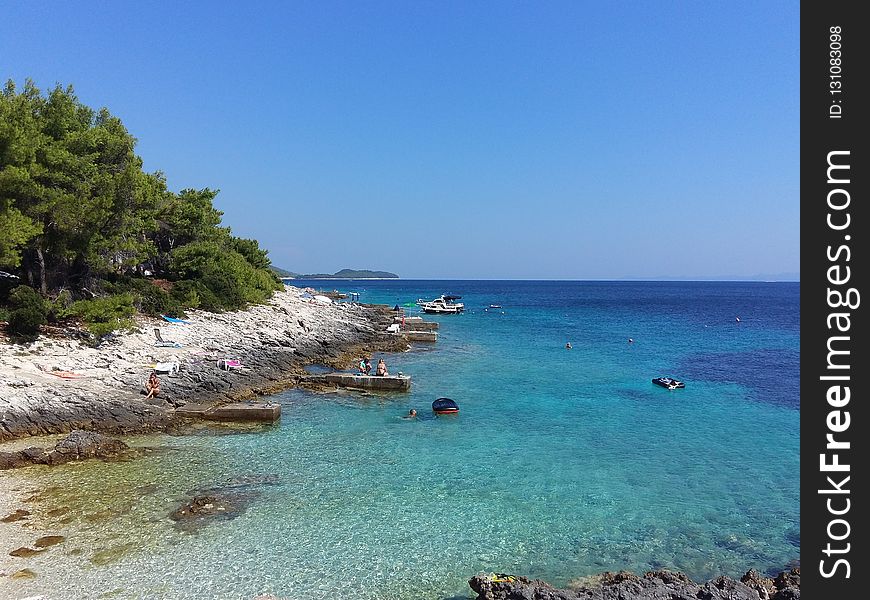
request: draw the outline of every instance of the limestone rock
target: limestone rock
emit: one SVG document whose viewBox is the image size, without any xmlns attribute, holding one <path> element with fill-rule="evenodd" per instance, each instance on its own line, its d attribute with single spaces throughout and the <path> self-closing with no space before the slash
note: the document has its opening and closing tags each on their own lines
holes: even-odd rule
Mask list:
<svg viewBox="0 0 870 600">
<path fill-rule="evenodd" d="M 701 584 L 696 583 L 684 574 L 665 570 L 648 572 L 641 577 L 630 572 L 606 573 L 586 580 L 595 580 L 595 584 L 581 585 L 575 589 L 558 589 L 542 581 L 506 574 L 477 575 L 469 580 L 469 585 L 477 594 L 477 600 L 712 600 L 791 600 L 800 598 L 800 576 L 799 567 L 787 573 L 783 572 L 774 580 L 761 577 L 756 571 L 750 571 L 738 581 L 728 577 L 721 576 Z"/>
<path fill-rule="evenodd" d="M 128 451 L 129 447 L 123 442 L 98 433 L 79 430 L 74 430 L 65 438 L 56 444 L 53 449 L 31 447 L 15 452 L 0 452 L 0 470 L 14 468 L 36 464 L 59 465 L 75 460 L 95 458 L 107 459 L 116 457 Z"/>
</svg>

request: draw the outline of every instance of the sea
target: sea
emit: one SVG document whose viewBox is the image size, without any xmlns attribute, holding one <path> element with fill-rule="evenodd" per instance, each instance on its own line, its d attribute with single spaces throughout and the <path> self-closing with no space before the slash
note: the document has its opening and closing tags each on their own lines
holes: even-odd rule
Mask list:
<svg viewBox="0 0 870 600">
<path fill-rule="evenodd" d="M 412 390 L 404 394 L 318 393 L 293 389 L 274 396 L 284 409 L 280 424 L 248 430 L 204 429 L 194 436 L 136 436 L 129 443 L 151 449 L 143 458 L 121 463 L 88 462 L 2 473 L 0 485 L 27 499 L 41 532 L 65 535 L 67 540 L 17 564 L 32 570 L 36 578 L 0 581 L 0 597 L 243 599 L 269 594 L 282 599 L 461 599 L 474 597 L 467 582 L 476 573 L 512 573 L 546 580 L 560 587 L 602 571 L 675 569 L 701 581 L 721 574 L 738 577 L 750 568 L 772 574 L 794 564 L 800 553 L 799 454 L 800 283 L 766 282 L 295 280 L 293 285 L 358 293 L 361 302 L 386 304 L 416 315 L 415 300 L 449 294 L 461 295 L 465 313 L 425 317 L 440 322 L 436 344 L 418 343 L 402 354 L 382 354 L 390 372 L 411 375 Z M 166 515 L 195 492 L 223 486 L 244 491 L 241 514 L 193 529 L 180 527 Z M 430 404 L 438 397 L 450 397 L 461 407 L 458 416 L 434 416 Z M 685 389 L 670 390 L 651 384 L 660 375 L 685 381 Z M 419 412 L 416 420 L 402 419 L 412 407 Z"/>
</svg>

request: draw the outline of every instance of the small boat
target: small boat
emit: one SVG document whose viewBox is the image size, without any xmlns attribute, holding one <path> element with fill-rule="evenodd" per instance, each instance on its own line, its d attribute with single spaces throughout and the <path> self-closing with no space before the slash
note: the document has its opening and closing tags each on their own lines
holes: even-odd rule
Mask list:
<svg viewBox="0 0 870 600">
<path fill-rule="evenodd" d="M 459 408 L 455 401 L 449 398 L 437 398 L 432 404 L 432 408 L 435 413 L 441 415 L 457 414 L 459 412 Z"/>
<path fill-rule="evenodd" d="M 429 301 L 418 299 L 416 304 L 421 308 L 423 312 L 431 314 L 457 314 L 464 311 L 464 304 L 455 301 L 462 298 L 461 296 L 449 295 L 443 295 L 436 299 Z"/>
<path fill-rule="evenodd" d="M 685 388 L 685 383 L 677 380 L 670 377 L 660 377 L 652 379 L 652 383 L 668 389 L 672 389 Z"/>
<path fill-rule="evenodd" d="M 490 304 L 486 309 L 485 307 L 485 311 L 500 309 L 504 308 L 501 306 L 503 305 L 494 304 Z"/>
</svg>

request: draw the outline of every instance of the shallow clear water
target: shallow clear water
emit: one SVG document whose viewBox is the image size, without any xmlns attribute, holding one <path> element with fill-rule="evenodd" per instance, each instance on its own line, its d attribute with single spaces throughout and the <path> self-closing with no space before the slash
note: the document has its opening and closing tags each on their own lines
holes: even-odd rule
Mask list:
<svg viewBox="0 0 870 600">
<path fill-rule="evenodd" d="M 281 424 L 256 433 L 213 436 L 138 438 L 133 443 L 161 447 L 161 451 L 127 464 L 89 463 L 0 475 L 0 482 L 21 498 L 43 489 L 29 505 L 47 532 L 67 534 L 66 542 L 30 559 L 3 559 L 4 571 L 12 564 L 38 571 L 36 580 L 4 582 L 14 595 L 49 591 L 52 598 L 93 597 L 95 589 L 118 598 L 250 598 L 261 592 L 294 599 L 341 597 L 398 599 L 468 597 L 467 578 L 480 571 L 509 571 L 561 583 L 604 570 L 673 567 L 698 578 L 780 568 L 799 556 L 799 284 L 738 283 L 432 282 L 403 280 L 341 283 L 341 290 L 361 292 L 363 301 L 399 304 L 448 292 L 463 294 L 467 313 L 440 317 L 439 343 L 404 354 L 384 356 L 391 370 L 413 375 L 413 392 L 401 395 L 313 394 L 293 389 L 280 395 L 284 411 Z M 277 474 L 278 484 L 251 487 L 259 494 L 241 516 L 188 533 L 177 530 L 165 515 L 191 492 L 241 476 Z M 462 410 L 457 417 L 434 417 L 428 407 L 439 395 L 456 399 Z M 669 391 L 650 384 L 651 377 L 670 374 L 687 382 L 686 389 Z M 399 418 L 413 406 L 422 416 L 415 422 Z M 0 524 L 0 538 L 16 526 Z M 503 310 L 483 311 L 494 302 Z"/>
</svg>

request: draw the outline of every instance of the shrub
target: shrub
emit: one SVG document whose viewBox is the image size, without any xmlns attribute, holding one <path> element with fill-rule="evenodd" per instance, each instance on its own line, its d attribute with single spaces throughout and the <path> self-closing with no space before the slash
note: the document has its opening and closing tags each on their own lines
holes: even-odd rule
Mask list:
<svg viewBox="0 0 870 600">
<path fill-rule="evenodd" d="M 179 298 L 162 287 L 155 284 L 153 280 L 141 279 L 131 279 L 123 284 L 127 291 L 132 291 L 134 305 L 140 312 L 154 316 L 164 314 L 176 317 L 184 317 L 184 307 L 189 306 L 179 302 Z M 122 291 L 119 285 L 118 291 Z"/>
<path fill-rule="evenodd" d="M 195 289 L 199 298 L 201 307 L 207 310 L 229 310 L 243 307 L 250 303 L 262 303 L 269 299 L 273 291 L 280 288 L 280 283 L 270 271 L 255 268 L 238 252 L 216 242 L 195 242 L 178 248 L 173 252 L 170 265 L 170 271 L 177 280 L 191 280 L 197 284 Z"/>
<path fill-rule="evenodd" d="M 131 317 L 136 313 L 133 304 L 133 296 L 129 292 L 117 295 L 89 300 L 83 300 L 73 303 L 68 310 L 68 314 L 78 316 L 86 324 L 89 331 L 99 339 L 115 330 L 132 328 L 134 324 Z"/>
<path fill-rule="evenodd" d="M 10 312 L 8 318 L 8 330 L 11 336 L 32 339 L 38 335 L 40 325 L 46 324 L 47 310 L 44 300 L 35 290 L 22 284 L 12 290 L 9 297 Z"/>
<path fill-rule="evenodd" d="M 175 302 L 180 306 L 187 308 L 199 308 L 203 305 L 201 298 L 204 294 L 214 296 L 203 285 L 193 281 L 187 280 L 174 282 L 170 293 Z M 175 316 L 184 316 L 182 315 L 172 315 Z"/>
<path fill-rule="evenodd" d="M 55 298 L 55 299 L 47 302 L 47 317 L 50 322 L 56 322 L 62 318 L 68 311 L 73 302 L 72 294 L 67 288 L 59 292 Z"/>
</svg>

